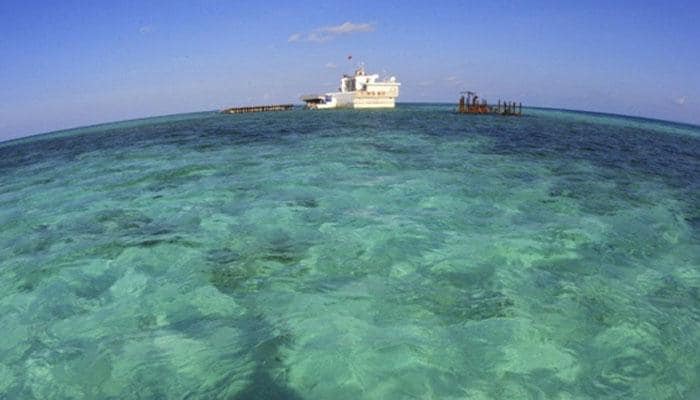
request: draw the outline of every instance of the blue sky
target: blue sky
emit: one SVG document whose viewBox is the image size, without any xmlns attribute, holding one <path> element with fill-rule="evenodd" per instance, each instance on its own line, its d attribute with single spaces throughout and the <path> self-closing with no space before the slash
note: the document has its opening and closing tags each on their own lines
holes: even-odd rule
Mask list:
<svg viewBox="0 0 700 400">
<path fill-rule="evenodd" d="M 401 102 L 455 102 L 460 90 L 473 89 L 488 99 L 513 98 L 528 105 L 611 112 L 700 124 L 700 1 L 474 1 L 214 1 L 59 1 L 33 2 L 6 0 L 0 2 L 0 140 L 77 126 L 148 116 L 214 109 L 235 105 L 298 101 L 299 94 L 336 89 L 340 75 L 362 60 L 372 72 L 396 75 L 402 83 Z"/>
</svg>

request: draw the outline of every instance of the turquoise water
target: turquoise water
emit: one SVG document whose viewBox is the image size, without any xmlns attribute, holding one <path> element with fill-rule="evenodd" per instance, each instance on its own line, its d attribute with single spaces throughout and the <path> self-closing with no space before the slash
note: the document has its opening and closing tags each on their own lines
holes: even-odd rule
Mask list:
<svg viewBox="0 0 700 400">
<path fill-rule="evenodd" d="M 401 105 L 393 111 L 301 111 L 230 116 L 205 113 L 99 126 L 0 144 L 0 399 L 128 398 L 319 399 L 698 399 L 700 390 L 700 128 L 654 121 L 558 111 L 530 110 L 521 118 L 455 115 L 447 105 Z"/>
</svg>

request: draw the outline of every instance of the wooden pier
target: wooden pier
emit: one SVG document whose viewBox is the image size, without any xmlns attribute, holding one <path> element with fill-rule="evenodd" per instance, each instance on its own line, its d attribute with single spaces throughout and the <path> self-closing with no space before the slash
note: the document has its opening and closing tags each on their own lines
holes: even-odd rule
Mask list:
<svg viewBox="0 0 700 400">
<path fill-rule="evenodd" d="M 497 105 L 489 105 L 485 99 L 479 100 L 479 96 L 473 92 L 467 91 L 469 92 L 462 92 L 459 102 L 457 111 L 460 113 L 469 114 L 494 114 L 506 116 L 518 116 L 522 115 L 522 103 L 510 102 L 504 102 L 498 101 Z"/>
<path fill-rule="evenodd" d="M 228 108 L 221 111 L 221 113 L 227 114 L 250 113 L 257 112 L 261 112 L 284 111 L 290 110 L 295 106 L 292 104 L 282 104 L 280 105 L 264 105 L 258 106 L 238 107 Z"/>
</svg>

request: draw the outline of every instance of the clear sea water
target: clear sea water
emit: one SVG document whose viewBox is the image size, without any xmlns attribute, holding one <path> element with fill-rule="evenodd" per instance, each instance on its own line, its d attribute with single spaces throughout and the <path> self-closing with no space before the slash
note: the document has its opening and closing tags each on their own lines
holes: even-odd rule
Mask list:
<svg viewBox="0 0 700 400">
<path fill-rule="evenodd" d="M 455 115 L 449 105 L 402 105 L 392 111 L 304 111 L 235 115 L 200 113 L 96 126 L 0 143 L 0 398 L 15 399 L 210 399 L 700 399 L 700 127 L 604 115 L 530 109 L 520 118 Z"/>
</svg>

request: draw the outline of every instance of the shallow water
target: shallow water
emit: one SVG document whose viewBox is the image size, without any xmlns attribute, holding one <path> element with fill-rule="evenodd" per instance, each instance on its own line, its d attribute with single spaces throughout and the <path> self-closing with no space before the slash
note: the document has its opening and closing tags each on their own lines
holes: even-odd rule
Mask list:
<svg viewBox="0 0 700 400">
<path fill-rule="evenodd" d="M 700 128 L 647 120 L 533 109 L 521 118 L 459 116 L 447 105 L 402 105 L 392 111 L 302 111 L 228 116 L 206 113 L 106 125 L 0 143 L 0 398 L 188 398 L 373 399 L 377 398 L 562 399 L 700 399 Z"/>
</svg>

